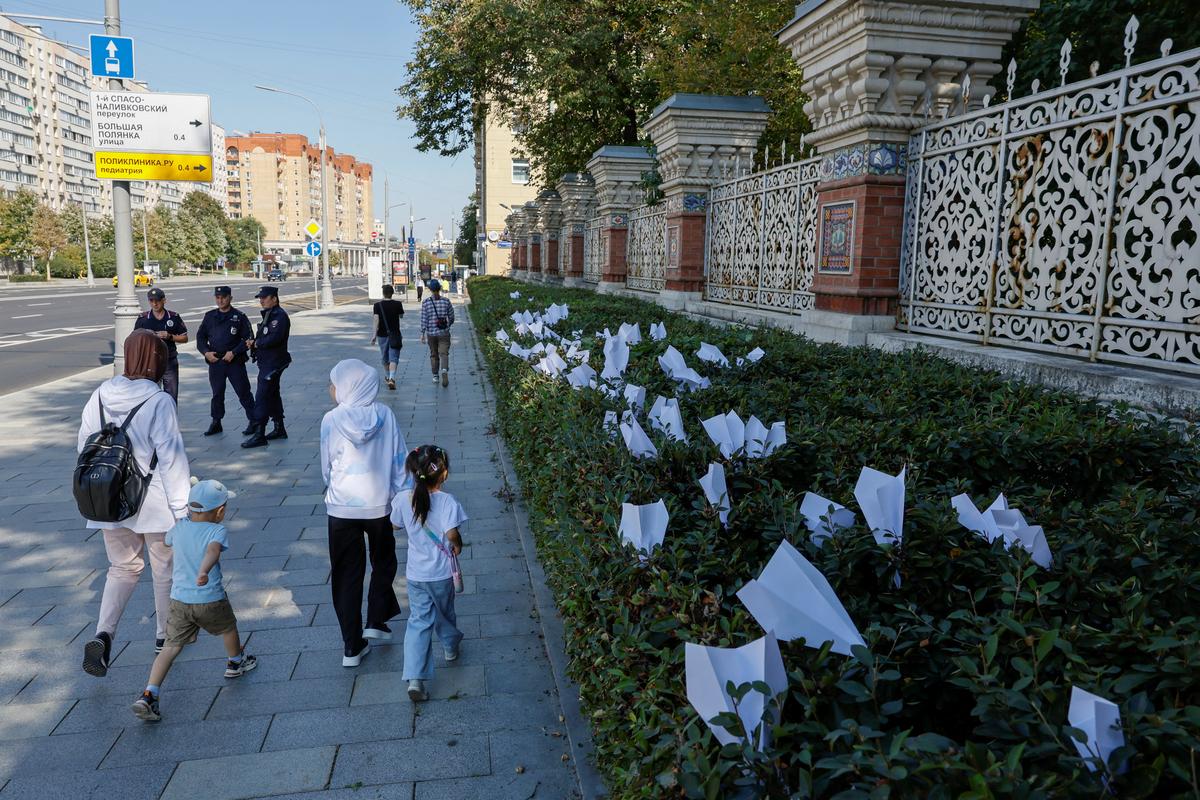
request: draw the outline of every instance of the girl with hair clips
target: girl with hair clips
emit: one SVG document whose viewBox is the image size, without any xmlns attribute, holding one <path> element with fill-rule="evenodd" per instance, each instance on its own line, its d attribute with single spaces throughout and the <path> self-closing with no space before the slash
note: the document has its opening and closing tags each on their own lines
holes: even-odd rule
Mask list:
<svg viewBox="0 0 1200 800">
<path fill-rule="evenodd" d="M 413 488 L 398 493 L 392 503 L 391 522 L 396 529 L 404 529 L 408 539 L 406 573 L 410 612 L 405 633 L 403 679 L 407 681 L 410 700 L 417 702 L 429 698 L 423 683 L 432 677 L 432 633 L 436 632 L 444 650 L 444 657 L 447 662 L 457 660 L 463 633 L 456 627 L 455 592 L 463 590 L 457 559 L 463 547 L 459 528 L 468 519 L 462 507 L 453 496 L 442 489 L 449 475 L 449 458 L 443 449 L 433 445 L 423 445 L 412 450 L 406 460 L 406 468 L 413 479 Z"/>
</svg>

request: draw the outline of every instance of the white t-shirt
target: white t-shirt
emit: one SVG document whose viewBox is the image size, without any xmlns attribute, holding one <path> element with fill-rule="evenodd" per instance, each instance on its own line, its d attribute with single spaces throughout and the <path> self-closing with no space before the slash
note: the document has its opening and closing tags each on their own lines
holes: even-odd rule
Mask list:
<svg viewBox="0 0 1200 800">
<path fill-rule="evenodd" d="M 463 508 L 451 494 L 437 490 L 431 494 L 431 506 L 424 526 L 415 519 L 412 507 L 412 491 L 407 489 L 395 495 L 392 502 L 390 519 L 393 525 L 405 530 L 408 539 L 407 552 L 406 578 L 413 581 L 426 582 L 445 580 L 452 577 L 450 560 L 434 542 L 428 532 L 432 532 L 446 549 L 450 549 L 445 537 L 447 531 L 461 526 L 468 518 Z"/>
</svg>

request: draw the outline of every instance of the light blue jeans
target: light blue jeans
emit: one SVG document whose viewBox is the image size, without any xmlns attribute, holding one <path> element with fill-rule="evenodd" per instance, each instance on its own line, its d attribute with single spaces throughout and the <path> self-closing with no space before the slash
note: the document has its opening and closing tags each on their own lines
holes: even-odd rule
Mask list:
<svg viewBox="0 0 1200 800">
<path fill-rule="evenodd" d="M 440 581 L 430 582 L 408 581 L 409 616 L 404 639 L 404 657 L 403 680 L 429 680 L 432 676 L 432 635 L 435 631 L 444 649 L 456 652 L 464 635 L 456 626 L 456 614 L 454 608 L 455 593 L 452 578 Z"/>
<path fill-rule="evenodd" d="M 394 363 L 398 364 L 401 350 L 395 349 L 389 347 L 388 337 L 386 334 L 377 338 L 383 365 L 386 370 L 390 363 Z"/>
</svg>

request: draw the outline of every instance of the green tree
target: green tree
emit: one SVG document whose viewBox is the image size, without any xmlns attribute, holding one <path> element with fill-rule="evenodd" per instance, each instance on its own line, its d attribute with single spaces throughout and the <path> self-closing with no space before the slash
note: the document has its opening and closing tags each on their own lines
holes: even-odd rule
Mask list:
<svg viewBox="0 0 1200 800">
<path fill-rule="evenodd" d="M 1016 97 L 1027 95 L 1033 79 L 1038 79 L 1044 87 L 1057 86 L 1060 79 L 1059 66 L 1060 50 L 1064 41 L 1069 40 L 1073 46 L 1067 80 L 1072 81 L 1087 78 L 1091 62 L 1097 62 L 1101 73 L 1124 67 L 1124 30 L 1132 14 L 1138 18 L 1137 41 L 1133 58 L 1134 63 L 1158 57 L 1162 40 L 1172 38 L 1174 53 L 1200 46 L 1200 4 L 1192 0 L 1042 0 L 1040 7 L 1024 24 L 1005 49 L 1003 64 L 1015 57 L 1018 67 Z M 1003 91 L 1003 73 L 992 82 Z"/>
<path fill-rule="evenodd" d="M 519 145 L 529 157 L 535 180 L 545 186 L 566 172 L 582 169 L 595 149 L 604 144 L 639 144 L 638 126 L 657 103 L 676 91 L 763 95 L 776 109 L 767 141 L 791 140 L 794 148 L 804 127 L 798 73 L 787 52 L 775 41 L 774 32 L 788 20 L 793 6 L 773 0 L 740 0 L 735 4 L 710 0 L 614 0 L 607 2 L 568 0 L 406 0 L 422 29 L 404 82 L 398 90 L 402 100 L 397 112 L 416 123 L 418 149 L 452 156 L 470 146 L 476 128 L 489 110 L 505 115 L 513 125 Z"/>
<path fill-rule="evenodd" d="M 32 233 L 34 216 L 39 204 L 35 194 L 23 188 L 13 196 L 0 199 L 0 257 L 10 259 L 25 267 L 32 257 L 34 249 Z"/>
<path fill-rule="evenodd" d="M 31 253 L 36 268 L 36 260 L 40 258 L 45 260 L 47 279 L 50 279 L 50 262 L 54 257 L 56 252 L 67 243 L 66 234 L 59 214 L 47 205 L 39 203 L 34 210 L 30 225 L 30 235 Z"/>
<path fill-rule="evenodd" d="M 228 237 L 226 257 L 232 264 L 246 265 L 258 256 L 258 244 L 260 237 L 265 235 L 265 227 L 256 219 L 252 217 L 247 217 L 237 220 L 231 221 L 228 227 Z"/>
<path fill-rule="evenodd" d="M 472 195 L 470 203 L 464 207 L 454 251 L 455 263 L 473 266 L 475 262 L 475 254 L 477 242 L 478 223 L 477 219 L 478 205 L 476 196 Z"/>
</svg>

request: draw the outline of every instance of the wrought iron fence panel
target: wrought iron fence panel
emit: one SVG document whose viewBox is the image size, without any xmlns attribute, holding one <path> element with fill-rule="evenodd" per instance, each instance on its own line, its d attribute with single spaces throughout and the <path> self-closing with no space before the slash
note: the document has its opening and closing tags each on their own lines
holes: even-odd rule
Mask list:
<svg viewBox="0 0 1200 800">
<path fill-rule="evenodd" d="M 1046 91 L 1031 95 L 925 126 L 910 139 L 901 278 L 900 329 L 991 343 L 1200 374 L 1200 53 L 1198 48 Z M 1126 57 L 1132 53 L 1136 23 L 1127 28 Z M 1065 45 L 1061 72 L 1065 76 L 1070 50 Z M 1012 96 L 1014 65 L 1009 71 L 1009 91 Z"/>
<path fill-rule="evenodd" d="M 589 221 L 584 231 L 583 280 L 587 283 L 598 283 L 601 279 L 603 262 L 600 244 L 600 233 L 604 220 L 604 216 L 596 216 Z"/>
<path fill-rule="evenodd" d="M 664 288 L 667 252 L 666 204 L 654 206 L 643 206 L 630 211 L 628 223 L 626 287 L 657 292 Z"/>
<path fill-rule="evenodd" d="M 813 308 L 812 281 L 815 261 L 817 219 L 816 194 L 818 158 L 792 163 L 737 178 L 714 186 L 709 197 L 707 278 L 705 296 L 708 300 L 793 313 Z"/>
</svg>

